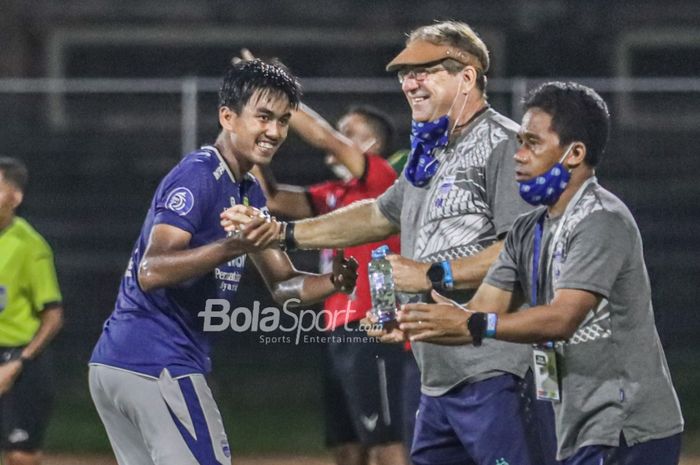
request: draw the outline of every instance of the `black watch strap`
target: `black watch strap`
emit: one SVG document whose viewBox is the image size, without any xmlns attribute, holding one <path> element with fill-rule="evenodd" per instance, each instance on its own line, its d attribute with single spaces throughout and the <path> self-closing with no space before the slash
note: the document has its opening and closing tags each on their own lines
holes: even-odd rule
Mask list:
<svg viewBox="0 0 700 465">
<path fill-rule="evenodd" d="M 486 331 L 487 325 L 487 313 L 477 312 L 473 313 L 467 321 L 467 327 L 469 331 L 473 341 L 473 345 L 477 347 L 481 345 Z"/>
<path fill-rule="evenodd" d="M 428 279 L 431 283 L 433 289 L 439 290 L 443 290 L 443 281 L 445 272 L 442 266 L 439 262 L 431 264 L 426 274 Z"/>
<path fill-rule="evenodd" d="M 22 354 L 24 348 L 23 347 L 21 348 L 17 348 L 12 350 L 11 354 L 6 358 L 6 362 L 16 361 L 20 361 L 24 366 L 26 364 L 31 360 L 23 355 Z"/>
</svg>

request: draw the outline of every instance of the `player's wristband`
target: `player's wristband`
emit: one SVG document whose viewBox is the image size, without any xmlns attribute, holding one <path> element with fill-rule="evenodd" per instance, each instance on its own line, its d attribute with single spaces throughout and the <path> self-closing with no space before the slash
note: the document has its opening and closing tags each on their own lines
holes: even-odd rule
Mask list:
<svg viewBox="0 0 700 465">
<path fill-rule="evenodd" d="M 446 290 L 452 290 L 454 287 L 454 282 L 452 270 L 450 262 L 447 260 L 443 260 L 445 261 L 440 262 L 440 267 L 441 266 L 444 272 L 442 280 L 442 288 Z"/>
<path fill-rule="evenodd" d="M 473 345 L 477 347 L 480 346 L 485 335 L 487 324 L 487 314 L 480 312 L 474 312 L 467 321 L 467 328 L 472 338 Z"/>
<path fill-rule="evenodd" d="M 22 348 L 18 348 L 18 349 L 13 350 L 11 354 L 7 360 L 7 362 L 16 361 L 18 361 L 24 366 L 29 363 L 31 359 L 23 355 L 22 354 Z"/>
<path fill-rule="evenodd" d="M 495 337 L 498 319 L 498 315 L 495 313 L 487 313 L 486 324 L 486 328 L 484 333 L 484 337 L 491 338 Z"/>
<path fill-rule="evenodd" d="M 295 222 L 288 222 L 284 224 L 284 230 L 282 234 L 283 238 L 281 238 L 279 245 L 281 250 L 286 251 L 291 251 L 296 250 L 297 246 L 296 240 L 294 238 L 294 234 Z"/>
</svg>

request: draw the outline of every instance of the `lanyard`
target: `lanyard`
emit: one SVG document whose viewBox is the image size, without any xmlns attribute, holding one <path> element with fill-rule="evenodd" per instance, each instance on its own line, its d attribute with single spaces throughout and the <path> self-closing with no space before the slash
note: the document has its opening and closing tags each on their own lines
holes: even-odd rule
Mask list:
<svg viewBox="0 0 700 465">
<path fill-rule="evenodd" d="M 546 209 L 539 218 L 535 226 L 534 239 L 533 255 L 532 272 L 530 300 L 531 307 L 537 306 L 537 299 L 539 280 L 539 267 L 544 218 L 547 214 Z"/>
<path fill-rule="evenodd" d="M 535 307 L 539 304 L 537 299 L 539 287 L 540 259 L 543 231 L 544 220 L 547 214 L 546 209 L 537 221 L 535 228 L 533 242 L 533 257 L 531 287 L 531 307 Z M 587 180 L 579 189 L 567 206 L 560 220 L 555 233 L 550 243 L 545 269 L 546 275 L 551 274 L 551 267 L 553 260 L 553 254 L 554 248 L 559 240 L 563 230 L 563 226 L 576 205 L 589 185 L 597 181 L 595 175 Z M 550 349 L 554 347 L 554 341 L 549 341 L 539 346 Z"/>
<path fill-rule="evenodd" d="M 535 227 L 534 238 L 532 274 L 531 287 L 531 307 L 538 306 L 537 298 L 539 283 L 539 278 L 540 258 L 544 219 L 547 214 L 546 209 L 539 218 Z M 594 176 L 586 180 L 566 207 L 565 211 L 560 220 L 553 238 L 550 243 L 549 252 L 545 270 L 547 274 L 551 273 L 551 267 L 553 260 L 553 250 L 559 240 L 563 230 L 563 226 L 576 205 L 590 184 L 594 183 L 598 180 Z"/>
</svg>

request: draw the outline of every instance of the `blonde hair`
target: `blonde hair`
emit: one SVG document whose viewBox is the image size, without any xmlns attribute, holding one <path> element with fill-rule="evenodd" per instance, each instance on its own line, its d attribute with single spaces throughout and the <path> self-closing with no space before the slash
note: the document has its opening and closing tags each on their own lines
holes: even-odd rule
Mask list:
<svg viewBox="0 0 700 465">
<path fill-rule="evenodd" d="M 486 83 L 485 74 L 488 72 L 490 64 L 489 51 L 485 44 L 473 29 L 465 23 L 457 21 L 450 20 L 420 27 L 411 32 L 406 42 L 407 44 L 416 40 L 423 40 L 438 45 L 448 45 L 453 46 L 467 53 L 475 61 L 471 63 L 477 70 L 477 85 L 482 92 L 485 88 Z"/>
</svg>

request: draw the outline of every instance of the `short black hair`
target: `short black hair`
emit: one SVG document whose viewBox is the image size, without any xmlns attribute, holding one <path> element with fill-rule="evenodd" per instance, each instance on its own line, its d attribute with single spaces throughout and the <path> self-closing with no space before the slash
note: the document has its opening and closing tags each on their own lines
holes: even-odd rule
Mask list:
<svg viewBox="0 0 700 465">
<path fill-rule="evenodd" d="M 580 141 L 586 145 L 586 154 L 585 161 L 589 166 L 594 167 L 598 164 L 607 144 L 610 130 L 610 117 L 607 105 L 600 95 L 592 88 L 573 82 L 548 82 L 531 91 L 523 100 L 524 107 L 526 111 L 534 107 L 540 108 L 552 117 L 552 129 L 558 134 L 561 146 L 576 141 Z"/>
<path fill-rule="evenodd" d="M 294 76 L 280 63 L 267 63 L 259 59 L 233 61 L 225 73 L 222 85 L 219 92 L 219 107 L 227 107 L 239 114 L 256 91 L 263 91 L 279 97 L 286 96 L 293 108 L 297 109 L 301 96 L 301 87 L 298 79 Z"/>
<path fill-rule="evenodd" d="M 393 149 L 396 130 L 393 122 L 389 116 L 377 108 L 369 105 L 354 105 L 347 110 L 346 115 L 355 114 L 359 115 L 364 118 L 377 138 L 377 142 L 380 148 L 379 154 L 386 158 L 393 153 Z"/>
<path fill-rule="evenodd" d="M 26 188 L 28 180 L 28 171 L 26 165 L 18 159 L 10 157 L 0 157 L 0 172 L 2 172 L 3 178 L 21 191 L 24 192 Z"/>
</svg>

